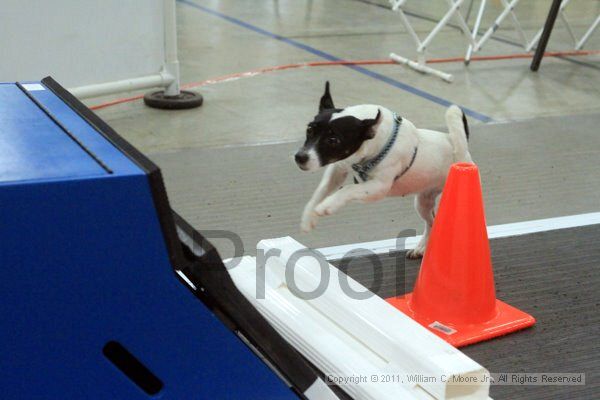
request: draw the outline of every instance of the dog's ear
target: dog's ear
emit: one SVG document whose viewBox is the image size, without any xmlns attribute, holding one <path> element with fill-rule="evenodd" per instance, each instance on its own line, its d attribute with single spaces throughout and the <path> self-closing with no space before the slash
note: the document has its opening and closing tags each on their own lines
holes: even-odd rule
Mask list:
<svg viewBox="0 0 600 400">
<path fill-rule="evenodd" d="M 375 136 L 376 130 L 375 126 L 376 127 L 381 121 L 382 117 L 381 111 L 379 108 L 377 114 L 374 119 L 366 119 L 361 122 L 361 126 L 366 130 L 364 130 L 365 134 L 365 139 L 371 139 Z"/>
<path fill-rule="evenodd" d="M 319 109 L 319 113 L 327 109 L 334 109 L 335 107 L 332 98 L 330 94 L 329 85 L 329 81 L 327 81 L 325 85 L 325 91 L 323 95 L 320 100 Z"/>
</svg>

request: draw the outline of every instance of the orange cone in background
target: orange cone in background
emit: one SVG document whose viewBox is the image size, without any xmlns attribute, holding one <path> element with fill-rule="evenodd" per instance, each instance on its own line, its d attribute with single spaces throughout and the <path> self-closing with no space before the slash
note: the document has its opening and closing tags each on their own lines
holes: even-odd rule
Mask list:
<svg viewBox="0 0 600 400">
<path fill-rule="evenodd" d="M 478 169 L 475 164 L 458 163 L 451 166 L 427 247 L 413 292 L 401 297 L 388 298 L 388 302 L 454 346 L 459 347 L 485 340 L 531 326 L 535 323 L 534 317 L 496 299 L 493 273 Z"/>
</svg>

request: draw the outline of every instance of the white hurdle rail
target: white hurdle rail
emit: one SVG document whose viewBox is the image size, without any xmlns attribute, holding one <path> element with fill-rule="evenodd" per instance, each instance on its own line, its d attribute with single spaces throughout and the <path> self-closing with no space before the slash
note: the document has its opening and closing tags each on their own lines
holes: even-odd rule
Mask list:
<svg viewBox="0 0 600 400">
<path fill-rule="evenodd" d="M 571 0 L 563 0 L 560 7 L 559 12 L 559 16 L 562 22 L 573 41 L 575 50 L 581 50 L 596 29 L 600 24 L 600 13 L 597 16 L 590 26 L 582 36 L 581 38 L 577 38 L 566 16 L 564 11 L 567 6 Z M 538 42 L 541 36 L 543 31 L 543 26 L 536 34 L 526 49 L 527 51 L 531 51 Z"/>
<path fill-rule="evenodd" d="M 596 18 L 595 20 L 590 27 L 582 37 L 578 43 L 576 45 L 575 49 L 578 50 L 582 49 L 585 44 L 589 38 L 600 24 L 600 13 Z"/>
<path fill-rule="evenodd" d="M 447 82 L 453 82 L 453 75 L 430 67 L 426 65 L 426 60 L 425 53 L 427 47 L 443 27 L 447 25 L 451 18 L 455 18 L 466 37 L 470 40 L 472 45 L 475 45 L 471 32 L 464 18 L 460 12 L 460 8 L 465 0 L 447 0 L 448 4 L 448 10 L 424 40 L 421 40 L 410 22 L 403 9 L 408 0 L 390 0 L 392 10 L 398 13 L 404 25 L 417 46 L 417 61 L 412 60 L 395 53 L 390 53 L 390 58 L 397 63 L 403 64 L 419 72 L 436 76 Z"/>
<path fill-rule="evenodd" d="M 490 374 L 485 368 L 401 312 L 357 282 L 327 262 L 317 253 L 312 253 L 300 243 L 289 237 L 262 240 L 257 247 L 266 257 L 260 265 L 255 257 L 244 257 L 235 265 L 228 265 L 229 273 L 238 289 L 285 339 L 327 377 L 377 376 L 381 374 L 402 378 L 391 382 L 365 381 L 339 385 L 351 398 L 369 400 L 489 400 Z M 411 382 L 410 376 L 447 377 L 426 382 Z M 324 290 L 318 295 L 306 297 L 296 292 L 313 293 L 316 287 Z M 472 384 L 464 385 L 465 379 L 471 379 Z M 349 293 L 360 294 L 352 297 Z"/>
</svg>

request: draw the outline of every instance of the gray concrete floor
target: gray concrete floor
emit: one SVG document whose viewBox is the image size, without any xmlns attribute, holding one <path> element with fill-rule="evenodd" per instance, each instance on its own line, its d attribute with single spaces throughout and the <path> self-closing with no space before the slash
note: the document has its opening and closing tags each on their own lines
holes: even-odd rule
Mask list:
<svg viewBox="0 0 600 400">
<path fill-rule="evenodd" d="M 386 0 L 299 0 L 227 1 L 185 0 L 177 3 L 180 63 L 183 83 L 194 82 L 258 68 L 298 62 L 325 60 L 323 52 L 341 59 L 386 59 L 390 51 L 414 56 L 414 46 L 397 15 L 386 8 Z M 100 110 L 99 114 L 140 149 L 152 153 L 196 147 L 209 147 L 291 141 L 301 139 L 306 121 L 313 116 L 325 80 L 331 80 L 335 100 L 342 106 L 367 102 L 381 104 L 394 109 L 420 126 L 430 127 L 443 126 L 443 106 L 346 66 L 308 68 L 282 71 L 205 86 L 198 89 L 205 96 L 205 105 L 199 110 L 168 112 L 148 109 L 140 101 Z M 592 56 L 545 59 L 539 73 L 531 73 L 528 68 L 529 60 L 509 60 L 489 62 L 475 62 L 466 68 L 462 63 L 438 64 L 440 68 L 455 75 L 455 83 L 448 84 L 397 65 L 369 66 L 363 68 L 447 101 L 456 103 L 499 121 L 533 118 L 539 116 L 596 113 L 600 108 L 600 56 Z M 448 26 L 429 47 L 430 58 L 460 56 L 466 47 L 458 29 Z M 526 0 L 517 7 L 518 16 L 529 37 L 543 24 L 550 0 Z M 600 0 L 573 0 L 567 9 L 568 18 L 579 35 L 600 10 Z M 496 34 L 497 39 L 488 42 L 480 55 L 520 53 L 524 50 L 513 43 L 519 40 L 508 19 Z M 434 25 L 426 18 L 442 16 L 445 1 L 413 2 L 410 9 L 420 17 L 410 17 L 423 38 Z M 564 26 L 558 20 L 548 50 L 567 50 L 572 48 Z M 490 5 L 483 25 L 487 27 L 499 10 L 493 1 Z M 600 49 L 600 32 L 596 32 L 585 48 Z M 474 3 L 471 19 L 472 24 L 478 2 Z M 105 99 L 93 99 L 87 104 L 95 104 Z"/>
<path fill-rule="evenodd" d="M 292 192 L 269 199 L 266 194 L 276 186 L 280 191 L 282 179 L 301 179 L 288 154 L 303 137 L 305 125 L 315 113 L 325 80 L 331 81 L 334 100 L 341 106 L 363 103 L 378 103 L 392 109 L 422 127 L 444 127 L 444 102 L 456 103 L 475 112 L 469 123 L 477 125 L 473 156 L 482 166 L 493 165 L 493 173 L 482 171 L 490 224 L 594 211 L 600 185 L 595 181 L 589 186 L 587 177 L 598 170 L 597 128 L 591 122 L 600 111 L 600 56 L 545 58 L 539 73 L 531 73 L 528 59 L 476 62 L 467 67 L 462 62 L 434 65 L 456 76 L 452 85 L 395 64 L 355 68 L 338 66 L 291 69 L 200 86 L 206 102 L 200 109 L 181 111 L 151 110 L 138 101 L 99 110 L 98 114 L 163 168 L 172 202 L 197 229 L 234 229 L 247 239 L 246 248 L 251 250 L 259 238 L 298 234 L 297 223 L 304 203 L 317 183 L 298 184 L 297 199 Z M 253 1 L 179 0 L 177 6 L 182 83 L 197 82 L 230 74 L 285 64 L 336 59 L 386 59 L 391 51 L 414 57 L 415 47 L 396 14 L 388 9 L 386 0 L 271 0 Z M 383 239 L 397 233 L 399 228 L 420 228 L 409 200 L 394 212 L 403 225 L 390 224 L 376 234 L 366 230 L 361 237 L 337 235 L 342 217 L 324 222 L 319 232 L 302 239 L 317 247 L 359 240 Z M 422 38 L 435 26 L 430 19 L 442 16 L 446 2 L 440 1 L 410 1 L 411 20 Z M 428 49 L 430 58 L 462 56 L 466 46 L 459 30 L 451 26 L 444 29 Z M 529 38 L 542 26 L 551 0 L 526 0 L 517 6 L 517 14 Z M 516 34 L 508 18 L 479 55 L 523 53 Z M 568 18 L 577 34 L 581 34 L 600 11 L 600 0 L 573 0 L 567 9 Z M 527 155 L 526 147 L 543 163 L 532 166 L 539 182 L 547 182 L 550 193 L 534 193 L 536 182 L 527 181 L 527 170 L 518 171 L 519 160 Z M 573 47 L 564 26 L 558 20 L 548 50 L 569 50 Z M 569 116 L 580 115 L 554 132 L 546 117 Z M 571 182 L 566 196 L 560 182 L 552 183 L 551 170 L 545 171 L 543 164 L 559 169 L 561 182 Z M 491 1 L 483 25 L 486 29 L 499 11 L 498 2 Z M 375 210 L 391 206 L 389 201 L 360 213 L 365 217 L 346 222 L 358 226 Z M 589 148 L 586 158 L 577 159 L 580 169 L 573 169 L 568 158 Z M 600 49 L 600 29 L 587 44 L 586 49 Z M 544 128 L 514 122 L 542 118 Z M 523 155 L 502 153 L 507 147 L 524 151 Z M 236 176 L 256 181 L 235 185 Z M 573 198 L 583 201 L 559 202 L 550 199 Z M 86 101 L 95 105 L 114 96 Z M 511 130 L 507 138 L 490 137 Z M 251 187 L 271 184 L 260 192 Z M 504 128 L 483 123 L 506 123 Z M 525 201 L 521 197 L 524 192 L 531 194 Z M 479 2 L 475 2 L 471 22 Z"/>
<path fill-rule="evenodd" d="M 222 240 L 216 230 L 235 232 L 243 241 L 245 254 L 254 254 L 257 242 L 265 238 L 290 235 L 309 247 L 322 247 L 386 239 L 398 236 L 401 231 L 413 230 L 420 234 L 423 223 L 414 210 L 412 198 L 388 198 L 373 204 L 349 204 L 336 215 L 320 219 L 316 229 L 307 234 L 300 233 L 299 225 L 302 210 L 318 183 L 321 173 L 302 172 L 291 159 L 300 142 L 282 144 L 221 148 L 200 148 L 152 154 L 151 158 L 162 167 L 172 206 L 191 224 L 201 230 L 226 258 L 234 255 L 230 240 Z M 600 123 L 600 115 L 579 115 L 575 116 L 547 117 L 518 122 L 472 126 L 469 146 L 482 176 L 487 224 L 492 225 L 598 211 L 600 200 L 600 174 L 580 171 L 600 171 L 600 138 L 596 128 Z M 579 132 L 573 133 L 572 126 L 578 126 Z M 580 140 L 570 141 L 575 133 Z"/>
</svg>

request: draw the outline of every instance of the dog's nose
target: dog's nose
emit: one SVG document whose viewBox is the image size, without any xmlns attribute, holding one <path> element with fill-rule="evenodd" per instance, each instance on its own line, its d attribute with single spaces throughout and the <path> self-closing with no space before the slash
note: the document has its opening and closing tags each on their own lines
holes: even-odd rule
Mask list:
<svg viewBox="0 0 600 400">
<path fill-rule="evenodd" d="M 295 154 L 295 161 L 299 164 L 305 164 L 308 160 L 309 157 L 307 153 L 303 152 L 299 152 Z"/>
</svg>

